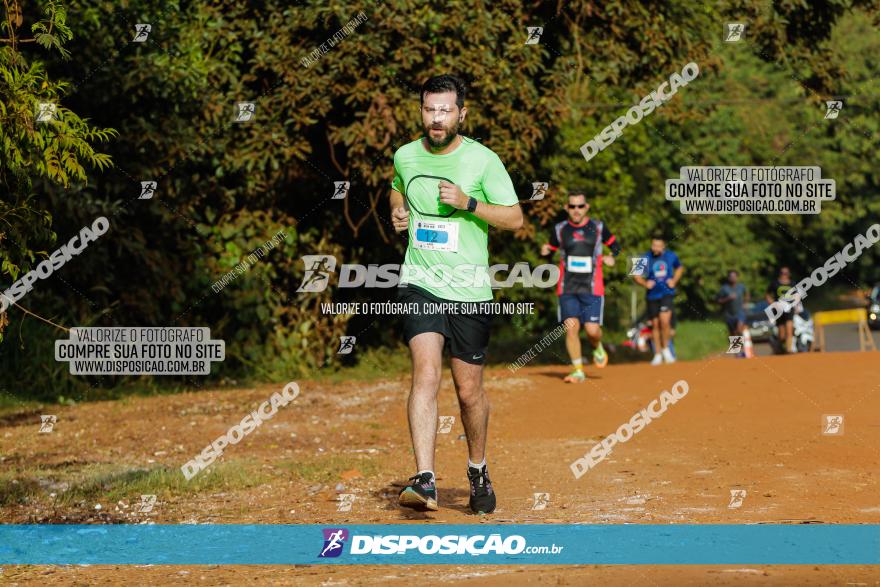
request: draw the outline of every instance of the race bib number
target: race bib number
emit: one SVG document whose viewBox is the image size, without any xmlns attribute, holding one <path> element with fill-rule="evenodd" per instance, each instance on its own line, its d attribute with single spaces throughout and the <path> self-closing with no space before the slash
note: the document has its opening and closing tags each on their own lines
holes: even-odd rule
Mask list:
<svg viewBox="0 0 880 587">
<path fill-rule="evenodd" d="M 592 264 L 592 257 L 586 256 L 568 256 L 567 263 L 568 271 L 572 273 L 591 273 L 593 269 Z"/>
<path fill-rule="evenodd" d="M 415 224 L 415 235 L 413 246 L 419 249 L 438 251 L 457 252 L 459 224 L 455 222 L 431 221 L 417 220 Z"/>
</svg>

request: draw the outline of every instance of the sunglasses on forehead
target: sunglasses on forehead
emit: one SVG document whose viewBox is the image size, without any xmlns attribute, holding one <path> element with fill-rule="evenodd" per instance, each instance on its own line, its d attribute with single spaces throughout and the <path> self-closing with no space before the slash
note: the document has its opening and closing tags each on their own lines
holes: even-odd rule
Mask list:
<svg viewBox="0 0 880 587">
<path fill-rule="evenodd" d="M 582 209 L 586 207 L 586 204 L 569 204 L 566 206 L 570 209 Z"/>
</svg>

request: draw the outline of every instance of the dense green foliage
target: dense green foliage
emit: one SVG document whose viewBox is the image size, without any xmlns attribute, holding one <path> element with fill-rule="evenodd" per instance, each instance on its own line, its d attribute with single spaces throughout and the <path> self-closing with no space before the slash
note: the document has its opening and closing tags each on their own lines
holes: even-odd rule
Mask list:
<svg viewBox="0 0 880 587">
<path fill-rule="evenodd" d="M 569 186 L 586 186 L 595 212 L 620 235 L 626 256 L 644 251 L 652 231 L 665 230 L 687 267 L 682 312 L 700 319 L 715 310 L 710 300 L 725 268 L 739 267 L 752 287 L 762 287 L 773 267 L 784 261 L 801 270 L 811 268 L 878 217 L 876 152 L 878 119 L 877 2 L 589 3 L 452 2 L 428 4 L 406 0 L 361 3 L 213 2 L 85 2 L 66 12 L 60 3 L 44 1 L 10 5 L 0 25 L 4 40 L 30 30 L 34 43 L 0 43 L 0 283 L 3 289 L 82 227 L 101 214 L 110 218 L 111 233 L 51 279 L 42 281 L 19 305 L 62 325 L 210 325 L 213 337 L 226 339 L 227 360 L 213 369 L 218 377 L 290 378 L 335 364 L 339 334 L 355 334 L 362 346 L 394 344 L 399 338 L 392 320 L 322 315 L 320 302 L 386 300 L 394 290 L 341 290 L 307 295 L 295 293 L 303 277 L 302 254 L 335 254 L 340 262 L 395 263 L 402 258 L 405 243 L 389 228 L 386 199 L 394 149 L 419 136 L 418 87 L 427 76 L 452 71 L 471 81 L 465 132 L 500 154 L 524 200 L 533 181 L 550 180 L 550 198 L 525 205 L 528 224 L 512 237 L 491 238 L 493 263 L 541 262 L 537 252 Z M 838 202 L 824 206 L 821 216 L 683 216 L 663 198 L 663 182 L 685 165 L 821 165 L 825 176 L 837 179 Z M 83 397 L 94 387 L 117 384 L 114 378 L 73 378 L 52 357 L 52 341 L 65 333 L 13 309 L 0 317 L 0 366 L 4 373 L 26 373 L 33 389 L 9 391 L 39 397 Z M 587 164 L 578 148 L 689 60 L 700 64 L 700 77 Z M 535 301 L 541 313 L 501 326 L 530 334 L 552 329 L 556 305 L 552 291 L 512 289 L 499 292 L 502 299 Z M 622 262 L 609 274 L 609 320 L 619 323 L 628 317 L 630 285 Z M 282 229 L 288 238 L 218 293 L 211 286 Z M 302 61 L 362 11 L 367 19 L 306 68 Z M 862 287 L 875 278 L 876 253 L 848 270 L 844 278 Z M 723 23 L 748 22 L 747 43 L 723 43 Z M 57 120 L 47 126 L 33 123 L 38 102 L 58 102 Z M 839 120 L 823 121 L 823 100 L 842 95 L 846 105 Z M 237 102 L 255 102 L 255 118 L 247 123 L 234 122 Z M 351 181 L 349 197 L 331 201 L 334 180 Z M 526 26 L 544 26 L 540 44 L 525 45 Z M 146 42 L 132 42 L 138 22 L 152 25 Z M 142 181 L 158 182 L 153 199 L 139 199 Z"/>
<path fill-rule="evenodd" d="M 66 11 L 59 1 L 46 1 L 27 28 L 31 36 L 23 35 L 24 19 L 18 3 L 12 2 L 0 24 L 0 36 L 4 42 L 0 47 L 0 158 L 0 222 L 0 275 L 13 281 L 34 265 L 42 247 L 53 243 L 56 235 L 52 230 L 52 209 L 35 197 L 33 183 L 41 180 L 63 188 L 74 189 L 88 180 L 85 165 L 97 171 L 105 170 L 110 164 L 109 155 L 96 152 L 93 145 L 116 136 L 115 130 L 96 128 L 65 106 L 62 98 L 72 90 L 70 82 L 49 76 L 42 61 L 30 59 L 18 49 L 34 42 L 45 56 L 57 55 L 64 59 L 70 57 L 63 45 L 73 36 L 66 24 Z M 55 112 L 44 121 L 38 120 L 41 103 L 53 106 Z M 0 341 L 3 331 L 0 319 Z"/>
</svg>

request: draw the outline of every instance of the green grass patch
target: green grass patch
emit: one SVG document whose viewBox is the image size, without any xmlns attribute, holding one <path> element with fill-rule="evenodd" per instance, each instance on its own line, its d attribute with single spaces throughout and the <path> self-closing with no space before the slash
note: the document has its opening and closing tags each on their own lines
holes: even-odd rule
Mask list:
<svg viewBox="0 0 880 587">
<path fill-rule="evenodd" d="M 14 472 L 4 471 L 0 473 L 0 506 L 26 503 L 29 499 L 42 493 L 42 488 L 35 478 L 17 476 Z"/>
<path fill-rule="evenodd" d="M 14 396 L 3 393 L 0 393 L 0 417 L 11 416 L 23 412 L 31 412 L 41 407 L 41 402 L 20 399 Z"/>
<path fill-rule="evenodd" d="M 279 467 L 288 470 L 296 477 L 304 482 L 328 484 L 339 480 L 342 472 L 353 469 L 357 470 L 365 477 L 370 477 L 379 473 L 379 466 L 372 458 L 344 455 L 325 455 L 327 456 L 296 462 L 280 462 Z"/>
<path fill-rule="evenodd" d="M 154 495 L 166 497 L 222 490 L 232 490 L 256 486 L 266 481 L 266 477 L 253 468 L 236 461 L 216 463 L 187 482 L 179 468 L 160 467 L 146 468 L 134 468 L 117 465 L 87 465 L 78 469 L 56 470 L 41 468 L 23 471 L 0 471 L 0 505 L 9 505 L 46 497 L 55 492 L 58 505 L 67 505 L 82 501 L 114 503 L 118 501 L 137 499 L 141 495 Z"/>
<path fill-rule="evenodd" d="M 677 358 L 681 360 L 697 360 L 728 350 L 727 326 L 720 320 L 697 321 L 683 320 L 678 322 L 674 344 Z M 545 334 L 530 337 L 515 336 L 505 339 L 493 338 L 490 348 L 492 365 L 505 366 L 514 361 L 529 349 L 533 349 Z M 621 343 L 627 338 L 624 332 L 603 328 L 603 343 L 609 354 L 611 364 L 621 364 L 647 361 L 651 359 L 650 353 L 642 353 L 623 347 Z M 563 335 L 535 353 L 537 355 L 527 363 L 531 366 L 546 365 L 569 365 L 569 360 Z M 588 368 L 592 361 L 591 355 L 593 348 L 582 329 L 580 334 L 582 354 L 586 359 Z"/>
<path fill-rule="evenodd" d="M 409 374 L 411 369 L 411 362 L 409 349 L 402 345 L 396 345 L 392 347 L 372 347 L 355 352 L 356 364 L 343 366 L 335 370 L 322 370 L 315 373 L 315 379 L 322 382 L 335 383 L 346 381 L 366 381 L 399 376 Z"/>
<path fill-rule="evenodd" d="M 698 360 L 727 350 L 729 345 L 727 328 L 724 322 L 719 320 L 695 321 L 682 320 L 678 322 L 674 341 L 676 357 L 680 360 Z"/>
</svg>

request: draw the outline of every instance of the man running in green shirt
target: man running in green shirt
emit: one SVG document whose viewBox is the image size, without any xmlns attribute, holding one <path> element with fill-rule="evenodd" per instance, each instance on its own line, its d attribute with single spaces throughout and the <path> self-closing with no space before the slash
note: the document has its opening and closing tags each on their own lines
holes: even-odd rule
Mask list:
<svg viewBox="0 0 880 587">
<path fill-rule="evenodd" d="M 485 312 L 472 313 L 474 306 L 493 299 L 488 273 L 488 226 L 514 231 L 522 226 L 523 217 L 513 185 L 498 155 L 474 140 L 457 133 L 467 114 L 464 81 L 448 74 L 427 79 L 420 92 L 424 137 L 399 148 L 394 155 L 394 176 L 390 198 L 392 223 L 398 232 L 408 231 L 409 240 L 401 276 L 400 302 L 415 304 L 422 311 L 405 316 L 404 335 L 412 355 L 413 379 L 408 404 L 408 418 L 418 472 L 398 496 L 401 506 L 437 510 L 434 461 L 437 420 L 437 394 L 440 386 L 442 353 L 448 343 L 451 356 L 451 368 L 468 445 L 468 477 L 470 484 L 470 509 L 476 513 L 489 513 L 495 510 L 496 498 L 487 472 L 486 453 L 489 402 L 482 385 L 482 372 L 488 346 L 491 317 Z M 451 310 L 438 312 L 435 303 L 455 304 Z"/>
</svg>

